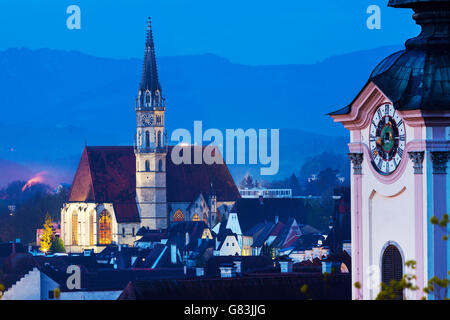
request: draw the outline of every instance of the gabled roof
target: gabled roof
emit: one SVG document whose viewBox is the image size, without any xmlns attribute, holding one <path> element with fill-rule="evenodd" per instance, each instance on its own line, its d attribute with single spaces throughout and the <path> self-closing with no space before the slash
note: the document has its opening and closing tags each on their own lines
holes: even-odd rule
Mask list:
<svg viewBox="0 0 450 320">
<path fill-rule="evenodd" d="M 269 236 L 275 225 L 274 223 L 266 223 L 266 224 L 262 230 L 257 234 L 254 237 L 252 247 L 262 247 L 267 240 Z"/>
<path fill-rule="evenodd" d="M 69 202 L 88 202 L 113 203 L 118 222 L 140 222 L 136 201 L 135 155 L 132 147 L 125 147 L 117 146 L 115 147 L 85 147 L 76 173 L 72 185 L 69 196 Z"/>
<path fill-rule="evenodd" d="M 113 203 L 118 222 L 140 222 L 139 214 L 136 204 L 136 161 L 133 147 L 127 146 L 97 146 L 95 147 L 85 147 L 76 173 L 73 181 L 69 196 L 69 202 L 98 202 Z M 212 182 L 219 201 L 233 201 L 241 196 L 240 195 L 226 164 L 184 164 L 176 165 L 171 160 L 171 151 L 173 147 L 169 147 L 169 151 L 166 158 L 166 166 L 167 202 L 193 202 L 199 194 L 208 194 Z M 183 147 L 183 151 L 190 147 L 192 158 L 195 146 Z"/>
</svg>

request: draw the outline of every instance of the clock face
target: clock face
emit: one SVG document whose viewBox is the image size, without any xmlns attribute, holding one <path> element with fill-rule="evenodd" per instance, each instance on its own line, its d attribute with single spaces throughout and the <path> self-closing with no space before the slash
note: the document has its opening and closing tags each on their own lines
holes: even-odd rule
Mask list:
<svg viewBox="0 0 450 320">
<path fill-rule="evenodd" d="M 379 107 L 375 113 L 370 128 L 370 147 L 372 158 L 372 164 L 379 173 L 384 175 L 388 175 L 395 171 L 402 159 L 406 141 L 405 133 L 405 129 L 403 121 L 391 104 L 386 104 Z"/>
<path fill-rule="evenodd" d="M 148 114 L 144 114 L 141 119 L 142 119 L 142 123 L 145 125 L 149 125 L 153 124 L 153 116 Z"/>
</svg>

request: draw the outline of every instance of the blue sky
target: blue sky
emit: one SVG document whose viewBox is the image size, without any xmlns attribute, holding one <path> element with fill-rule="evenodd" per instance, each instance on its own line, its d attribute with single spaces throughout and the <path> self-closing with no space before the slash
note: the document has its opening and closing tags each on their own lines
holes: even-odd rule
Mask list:
<svg viewBox="0 0 450 320">
<path fill-rule="evenodd" d="M 15 47 L 64 49 L 81 51 L 95 56 L 121 58 L 142 57 L 147 15 L 152 17 L 158 56 L 212 53 L 226 58 L 235 63 L 255 65 L 272 64 L 313 63 L 330 56 L 387 45 L 400 44 L 419 33 L 419 29 L 411 20 L 412 10 L 387 8 L 387 0 L 226 0 L 33 0 L 2 0 L 0 4 L 0 50 Z M 66 8 L 74 3 L 81 8 L 81 30 L 68 30 L 66 26 Z M 374 4 L 381 7 L 381 30 L 370 30 L 366 27 L 367 7 Z"/>
</svg>

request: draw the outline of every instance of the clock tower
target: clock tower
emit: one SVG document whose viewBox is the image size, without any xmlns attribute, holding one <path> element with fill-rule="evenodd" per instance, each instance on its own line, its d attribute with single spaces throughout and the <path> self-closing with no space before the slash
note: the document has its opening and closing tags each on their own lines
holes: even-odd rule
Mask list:
<svg viewBox="0 0 450 320">
<path fill-rule="evenodd" d="M 414 282 L 420 290 L 408 290 L 396 293 L 398 299 L 421 299 L 424 295 L 423 289 L 431 277 L 447 278 L 450 267 L 450 242 L 445 240 L 448 230 L 431 222 L 432 216 L 442 220 L 450 210 L 450 183 L 447 165 L 450 155 L 450 0 L 389 0 L 389 6 L 399 8 L 410 8 L 414 10 L 413 18 L 423 29 L 417 37 L 407 40 L 404 49 L 389 56 L 379 63 L 370 76 L 368 81 L 356 98 L 347 106 L 330 114 L 335 121 L 343 124 L 350 134 L 349 155 L 352 167 L 351 180 L 352 278 L 354 299 L 375 299 L 380 290 L 381 282 L 389 284 L 393 280 L 400 281 L 405 274 L 415 274 Z M 450 292 L 436 286 L 436 290 L 426 295 L 428 299 L 450 297 Z M 407 261 L 415 261 L 415 269 L 409 268 Z"/>
<path fill-rule="evenodd" d="M 141 223 L 141 227 L 147 227 L 152 230 L 167 228 L 167 220 L 166 173 L 166 160 L 167 150 L 165 128 L 165 103 L 158 77 L 153 37 L 150 18 L 149 17 L 148 22 L 142 78 L 135 107 L 137 123 L 137 129 L 134 147 L 136 159 L 136 199 L 140 215 Z"/>
</svg>

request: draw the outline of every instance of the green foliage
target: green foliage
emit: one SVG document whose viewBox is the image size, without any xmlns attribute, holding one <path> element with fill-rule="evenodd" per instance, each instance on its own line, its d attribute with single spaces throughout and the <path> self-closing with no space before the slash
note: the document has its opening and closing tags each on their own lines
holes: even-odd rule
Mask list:
<svg viewBox="0 0 450 320">
<path fill-rule="evenodd" d="M 54 253 L 63 253 L 67 252 L 65 250 L 64 244 L 62 239 L 58 237 L 56 237 L 52 243 L 52 245 L 50 251 Z"/>
<path fill-rule="evenodd" d="M 406 291 L 404 290 L 416 291 L 420 288 L 414 284 L 416 277 L 413 273 L 406 273 L 400 281 L 393 280 L 388 284 L 381 282 L 381 289 L 376 298 L 376 300 L 398 300 L 400 296 L 400 293 Z M 416 269 L 416 263 L 413 259 L 405 262 L 405 266 L 412 270 L 412 271 Z"/>
<path fill-rule="evenodd" d="M 447 241 L 448 239 L 448 231 L 447 226 L 449 222 L 449 215 L 446 213 L 445 213 L 440 221 L 439 218 L 435 216 L 432 216 L 430 219 L 430 223 L 437 227 L 439 227 L 443 230 L 445 234 L 442 237 L 443 241 Z"/>
<path fill-rule="evenodd" d="M 45 222 L 43 228 L 43 233 L 40 237 L 40 251 L 47 253 L 50 249 L 52 245 L 52 243 L 55 237 L 53 228 L 52 224 L 52 220 L 48 212 L 46 215 Z"/>
<path fill-rule="evenodd" d="M 261 251 L 260 255 L 263 256 L 265 256 L 272 260 L 276 259 L 275 258 L 274 251 L 275 249 L 270 246 L 266 245 L 268 244 L 263 244 L 262 248 L 261 246 Z"/>
<path fill-rule="evenodd" d="M 413 274 L 408 273 L 404 275 L 400 281 L 392 280 L 389 284 L 381 283 L 381 289 L 376 299 L 379 300 L 394 300 L 398 299 L 398 293 L 407 290 L 415 291 L 419 290 L 419 286 L 413 285 L 417 277 Z M 434 276 L 428 280 L 427 286 L 422 291 L 427 295 L 433 293 L 436 300 L 448 300 L 447 296 L 449 284 L 449 278 L 441 278 Z M 447 226 L 449 222 L 449 215 L 445 212 L 441 220 L 435 216 L 430 217 L 430 223 L 437 227 L 442 228 L 446 233 L 443 237 L 444 242 L 448 240 Z M 405 262 L 405 266 L 412 270 L 416 270 L 416 261 L 410 260 Z M 450 276 L 450 270 L 446 273 Z M 426 296 L 421 298 L 425 301 Z"/>
<path fill-rule="evenodd" d="M 301 290 L 300 288 L 301 293 L 306 295 L 308 291 L 308 286 L 309 285 L 305 284 L 303 286 L 302 284 Z"/>
<path fill-rule="evenodd" d="M 31 243 L 35 242 L 36 236 L 36 229 L 40 228 L 47 212 L 49 213 L 53 221 L 60 221 L 60 210 L 64 202 L 67 202 L 69 189 L 64 187 L 58 193 L 53 193 L 50 187 L 44 184 L 36 184 L 22 191 L 23 186 L 25 185 L 25 181 L 17 181 L 10 184 L 6 187 L 0 190 L 0 235 L 3 241 L 13 241 L 17 238 L 21 239 L 23 243 Z M 8 206 L 12 204 L 16 205 L 15 215 L 10 216 Z"/>
</svg>

